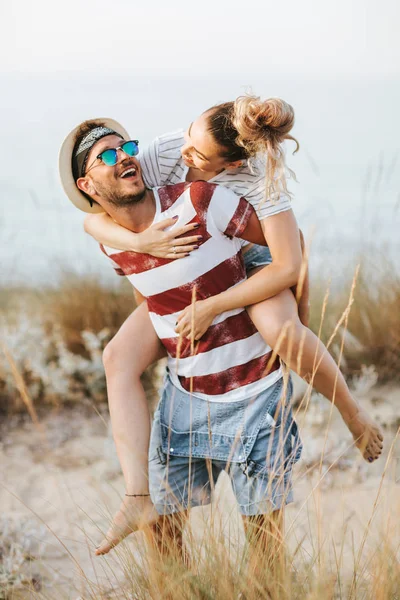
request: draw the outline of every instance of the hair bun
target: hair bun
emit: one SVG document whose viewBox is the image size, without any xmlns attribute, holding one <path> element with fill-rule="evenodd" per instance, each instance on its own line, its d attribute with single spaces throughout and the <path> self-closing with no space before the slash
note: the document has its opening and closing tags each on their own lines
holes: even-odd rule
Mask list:
<svg viewBox="0 0 400 600">
<path fill-rule="evenodd" d="M 254 98 L 248 106 L 249 113 L 255 125 L 259 128 L 260 132 L 266 132 L 276 137 L 277 141 L 282 142 L 293 128 L 294 122 L 294 111 L 291 105 L 279 98 L 272 98 L 262 101 L 258 98 Z"/>
<path fill-rule="evenodd" d="M 253 156 L 262 153 L 267 156 L 267 196 L 276 196 L 282 191 L 288 193 L 286 183 L 286 170 L 293 174 L 286 166 L 282 143 L 286 140 L 293 140 L 296 145 L 296 152 L 299 148 L 299 143 L 290 134 L 294 124 L 294 111 L 291 105 L 279 98 L 272 98 L 262 101 L 259 96 L 245 95 L 237 98 L 233 105 L 233 115 L 232 122 L 238 133 L 236 140 L 237 145 L 244 148 L 248 156 Z"/>
</svg>

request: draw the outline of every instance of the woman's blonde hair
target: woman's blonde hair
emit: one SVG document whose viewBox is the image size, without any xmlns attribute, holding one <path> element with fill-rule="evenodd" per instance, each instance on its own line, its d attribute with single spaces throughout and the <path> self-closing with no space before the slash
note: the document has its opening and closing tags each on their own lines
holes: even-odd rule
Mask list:
<svg viewBox="0 0 400 600">
<path fill-rule="evenodd" d="M 208 111 L 209 129 L 215 140 L 223 149 L 222 154 L 226 160 L 233 162 L 237 160 L 246 159 L 260 155 L 266 155 L 266 196 L 272 200 L 277 199 L 281 193 L 289 195 L 286 178 L 288 173 L 295 179 L 294 173 L 286 166 L 284 151 L 282 144 L 286 140 L 292 140 L 296 143 L 295 153 L 299 148 L 298 142 L 290 133 L 294 124 L 294 111 L 291 105 L 279 98 L 271 98 L 263 101 L 258 97 L 251 95 L 239 96 L 234 102 L 228 102 L 215 106 Z"/>
</svg>

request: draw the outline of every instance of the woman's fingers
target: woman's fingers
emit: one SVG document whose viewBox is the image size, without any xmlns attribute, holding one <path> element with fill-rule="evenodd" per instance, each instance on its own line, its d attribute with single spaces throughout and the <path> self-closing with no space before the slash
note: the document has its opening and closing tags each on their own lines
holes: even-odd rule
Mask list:
<svg viewBox="0 0 400 600">
<path fill-rule="evenodd" d="M 199 225 L 198 223 L 190 223 L 183 226 L 176 228 L 175 228 L 167 233 L 173 234 L 171 235 L 176 238 L 196 229 L 198 229 Z"/>
<path fill-rule="evenodd" d="M 186 309 L 183 311 L 178 315 L 176 324 L 179 324 L 186 316 Z"/>
<path fill-rule="evenodd" d="M 180 240 L 176 240 L 172 239 L 169 243 L 172 245 L 168 250 L 165 256 L 166 258 L 171 259 L 182 258 L 186 256 L 189 256 L 191 252 L 198 249 L 199 247 L 197 238 L 184 238 Z M 185 243 L 186 241 L 190 242 L 192 240 L 198 243 L 187 245 Z"/>
<path fill-rule="evenodd" d="M 176 222 L 178 217 L 175 217 L 171 218 L 165 219 L 151 226 L 155 229 L 159 230 L 163 230 L 169 227 L 172 227 Z"/>
<path fill-rule="evenodd" d="M 189 253 L 193 251 L 198 249 L 199 246 L 197 245 L 189 245 L 187 246 L 175 246 L 176 252 L 183 253 Z"/>
<path fill-rule="evenodd" d="M 188 245 L 193 245 L 191 244 L 197 245 L 203 238 L 204 237 L 198 235 L 196 236 L 190 236 L 182 238 L 178 238 L 178 239 L 175 237 L 171 238 L 171 243 L 175 244 L 175 246 Z"/>
<path fill-rule="evenodd" d="M 179 325 L 175 330 L 181 337 L 186 338 L 192 339 L 192 335 L 195 341 L 196 341 L 200 340 L 204 332 L 198 331 L 195 328 L 192 332 L 191 327 L 188 323 L 183 326 Z"/>
<path fill-rule="evenodd" d="M 171 253 L 167 253 L 164 258 L 171 259 L 173 260 L 176 259 L 184 258 L 190 255 L 189 253 L 185 252 L 181 253 L 179 252 L 173 253 L 175 252 L 169 252 Z"/>
<path fill-rule="evenodd" d="M 182 235 L 199 227 L 199 223 L 193 222 L 174 229 L 168 233 L 172 234 L 171 238 L 172 237 L 176 237 Z M 152 226 L 154 229 L 163 230 L 168 229 L 166 228 L 171 227 L 176 223 L 177 219 L 173 217 L 174 218 L 169 218 L 162 221 Z"/>
</svg>

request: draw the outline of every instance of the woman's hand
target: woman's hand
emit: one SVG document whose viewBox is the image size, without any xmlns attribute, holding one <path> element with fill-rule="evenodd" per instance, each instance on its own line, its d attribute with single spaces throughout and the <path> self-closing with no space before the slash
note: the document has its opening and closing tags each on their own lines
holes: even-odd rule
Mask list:
<svg viewBox="0 0 400 600">
<path fill-rule="evenodd" d="M 150 254 L 155 257 L 173 259 L 184 257 L 197 248 L 202 239 L 202 235 L 193 235 L 186 237 L 179 237 L 199 228 L 199 224 L 193 223 L 167 231 L 165 229 L 174 225 L 177 217 L 167 219 L 153 225 L 141 233 L 136 233 L 118 224 L 107 213 L 87 214 L 84 223 L 85 231 L 101 244 L 122 251 L 131 251 Z"/>
<path fill-rule="evenodd" d="M 167 231 L 165 229 L 175 224 L 176 218 L 169 218 L 153 225 L 142 232 L 137 234 L 133 250 L 136 252 L 148 254 L 159 258 L 176 259 L 188 256 L 192 251 L 197 249 L 202 239 L 201 235 L 194 235 L 186 237 L 179 237 L 199 227 L 199 223 L 191 223 L 187 225 Z"/>
<path fill-rule="evenodd" d="M 201 300 L 195 302 L 185 308 L 178 317 L 175 331 L 181 336 L 191 339 L 193 334 L 194 340 L 199 340 L 209 328 L 216 315 L 215 311 L 213 307 L 212 298 Z M 192 329 L 192 322 L 193 324 L 193 332 Z"/>
</svg>

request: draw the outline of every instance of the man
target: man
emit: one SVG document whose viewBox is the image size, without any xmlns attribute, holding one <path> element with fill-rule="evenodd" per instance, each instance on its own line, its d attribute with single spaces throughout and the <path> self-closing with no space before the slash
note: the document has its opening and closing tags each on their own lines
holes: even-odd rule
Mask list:
<svg viewBox="0 0 400 600">
<path fill-rule="evenodd" d="M 283 506 L 292 499 L 291 468 L 301 451 L 297 430 L 290 411 L 291 382 L 284 382 L 280 363 L 260 336 L 243 307 L 219 315 L 199 342 L 179 338 L 175 331 L 177 314 L 196 299 L 214 296 L 246 280 L 239 237 L 254 243 L 266 244 L 259 221 L 252 206 L 225 188 L 204 182 L 184 183 L 151 190 L 144 185 L 139 162 L 135 158 L 137 148 L 124 129 L 114 121 L 104 119 L 85 123 L 71 132 L 63 146 L 60 157 L 61 179 L 69 198 L 79 207 L 95 203 L 121 225 L 136 232 L 141 232 L 153 224 L 170 217 L 176 217 L 176 227 L 195 221 L 203 238 L 200 248 L 186 260 L 176 261 L 151 257 L 147 255 L 102 248 L 112 261 L 118 274 L 127 276 L 135 288 L 146 299 L 151 320 L 157 334 L 168 352 L 168 368 L 161 401 L 155 415 L 149 451 L 149 471 L 151 499 L 162 517 L 154 532 L 162 550 L 166 552 L 165 531 L 171 545 L 175 539 L 176 551 L 182 555 L 181 533 L 184 516 L 190 507 L 207 503 L 216 478 L 222 470 L 228 471 L 247 530 L 256 522 L 257 542 L 267 549 L 266 524 L 275 530 L 269 540 L 278 540 L 282 530 Z"/>
</svg>

